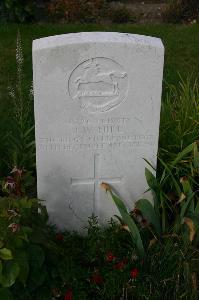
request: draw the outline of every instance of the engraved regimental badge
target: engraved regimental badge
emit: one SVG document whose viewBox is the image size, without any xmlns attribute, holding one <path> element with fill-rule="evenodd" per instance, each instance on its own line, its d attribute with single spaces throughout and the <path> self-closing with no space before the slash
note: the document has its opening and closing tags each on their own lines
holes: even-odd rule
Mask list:
<svg viewBox="0 0 199 300">
<path fill-rule="evenodd" d="M 106 112 L 116 107 L 122 103 L 125 99 L 128 91 L 128 76 L 123 67 L 112 59 L 101 57 L 92 58 L 83 62 L 76 67 L 72 72 L 69 79 L 68 86 L 70 96 L 76 101 L 79 101 L 81 109 L 87 112 L 92 113 L 101 113 Z"/>
</svg>

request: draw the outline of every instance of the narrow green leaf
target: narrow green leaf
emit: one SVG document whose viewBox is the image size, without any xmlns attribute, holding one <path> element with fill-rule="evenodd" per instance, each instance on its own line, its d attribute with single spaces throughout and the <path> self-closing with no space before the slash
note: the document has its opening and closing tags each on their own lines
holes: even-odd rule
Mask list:
<svg viewBox="0 0 199 300">
<path fill-rule="evenodd" d="M 112 191 L 108 191 L 110 194 L 120 213 L 122 217 L 124 222 L 128 227 L 130 231 L 130 236 L 131 234 L 132 239 L 135 244 L 140 255 L 140 256 L 144 256 L 145 253 L 144 248 L 141 237 L 139 231 L 139 230 L 133 219 L 132 219 L 127 210 L 126 207 L 120 198 L 115 195 Z"/>
<path fill-rule="evenodd" d="M 193 151 L 195 143 L 191 143 L 193 144 L 188 145 L 185 149 L 178 154 L 176 158 L 171 164 L 174 166 L 181 160 L 184 156 Z"/>
<path fill-rule="evenodd" d="M 187 195 L 192 192 L 190 183 L 189 182 L 188 178 L 184 177 L 183 176 L 180 181 L 183 187 L 183 191 L 185 195 Z"/>
<path fill-rule="evenodd" d="M 145 175 L 148 185 L 152 191 L 153 195 L 154 204 L 154 208 L 157 215 L 158 214 L 159 208 L 158 198 L 159 194 L 159 186 L 158 182 L 156 178 L 151 171 L 147 168 L 145 168 Z"/>
<path fill-rule="evenodd" d="M 199 215 L 195 213 L 189 212 L 188 212 L 186 217 L 190 218 L 190 220 L 191 218 L 197 230 L 199 229 Z"/>
<path fill-rule="evenodd" d="M 25 132 L 24 137 L 26 137 L 33 131 L 34 131 L 35 126 L 34 125 L 32 126 Z"/>
<path fill-rule="evenodd" d="M 196 196 L 196 201 L 197 201 L 195 209 L 195 213 L 199 215 L 199 198 L 197 197 Z"/>
<path fill-rule="evenodd" d="M 154 167 L 147 159 L 143 158 L 146 163 L 156 172 L 156 169 Z"/>
<path fill-rule="evenodd" d="M 194 197 L 197 192 L 191 192 L 187 197 L 186 201 L 183 201 L 181 208 L 180 216 L 182 220 L 183 216 L 184 217 L 188 210 L 189 206 L 190 206 L 192 201 L 194 201 Z"/>
<path fill-rule="evenodd" d="M 33 142 L 28 143 L 25 148 L 27 149 L 33 146 L 34 144 L 35 146 L 35 141 L 31 141 Z"/>
<path fill-rule="evenodd" d="M 175 179 L 170 169 L 165 163 L 162 159 L 159 158 L 159 160 L 163 166 L 164 166 L 166 170 L 169 174 L 171 179 L 172 179 L 173 182 L 177 192 L 180 197 L 181 191 L 181 189 L 179 185 Z"/>
<path fill-rule="evenodd" d="M 145 168 L 145 175 L 147 182 L 149 186 L 152 190 L 156 190 L 158 186 L 158 183 L 156 178 L 151 171 L 147 168 Z"/>
<path fill-rule="evenodd" d="M 141 212 L 143 216 L 148 222 L 148 223 L 153 225 L 154 228 L 157 235 L 160 236 L 161 232 L 161 230 L 160 221 L 158 217 L 155 213 L 154 208 L 150 201 L 146 199 L 141 199 L 136 202 L 136 208 L 138 208 Z"/>
<path fill-rule="evenodd" d="M 197 143 L 195 143 L 194 148 L 194 166 L 195 168 L 199 168 L 199 153 Z"/>
</svg>

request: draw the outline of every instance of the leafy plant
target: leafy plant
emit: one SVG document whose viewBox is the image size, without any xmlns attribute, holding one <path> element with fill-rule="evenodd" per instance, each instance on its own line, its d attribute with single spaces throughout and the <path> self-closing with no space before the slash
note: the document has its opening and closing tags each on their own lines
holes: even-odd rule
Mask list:
<svg viewBox="0 0 199 300">
<path fill-rule="evenodd" d="M 24 89 L 23 84 L 23 58 L 21 42 L 20 34 L 18 32 L 17 41 L 16 55 L 17 67 L 17 79 L 15 88 L 9 88 L 9 93 L 12 103 L 12 114 L 10 118 L 10 124 L 11 129 L 9 133 L 4 147 L 7 148 L 7 153 L 6 155 L 8 167 L 17 166 L 20 168 L 26 168 L 29 170 L 34 170 L 35 166 L 35 152 L 34 129 L 34 121 L 32 112 L 33 110 L 33 89 L 31 88 L 28 95 Z"/>
<path fill-rule="evenodd" d="M 180 77 L 179 80 L 179 86 L 175 86 L 170 84 L 167 85 L 167 92 L 164 101 L 162 101 L 161 114 L 160 129 L 159 152 L 159 156 L 165 161 L 172 161 L 177 154 L 199 137 L 199 105 L 198 107 L 199 99 L 199 88 L 198 79 L 192 80 L 190 76 L 185 80 Z"/>
<path fill-rule="evenodd" d="M 159 158 L 160 161 L 164 168 L 160 179 L 157 179 L 150 170 L 146 168 L 145 174 L 148 185 L 153 194 L 154 203 L 152 204 L 148 199 L 141 199 L 136 202 L 134 211 L 132 213 L 132 219 L 122 201 L 112 192 L 110 187 L 106 184 L 102 184 L 110 195 L 117 206 L 125 223 L 127 226 L 139 253 L 143 253 L 137 242 L 136 234 L 139 232 L 139 225 L 146 221 L 145 227 L 149 229 L 155 239 L 158 240 L 165 235 L 174 235 L 179 236 L 184 239 L 185 243 L 189 241 L 190 243 L 194 240 L 199 241 L 199 199 L 198 195 L 199 191 L 199 186 L 198 182 L 199 174 L 199 153 L 197 143 L 195 142 L 187 147 L 181 152 L 178 155 L 174 161 L 168 165 Z M 184 164 L 184 176 L 180 177 L 178 170 L 178 164 Z M 131 222 L 134 222 L 133 228 Z M 187 228 L 189 232 L 187 236 Z"/>
<path fill-rule="evenodd" d="M 150 170 L 146 168 L 146 177 L 149 187 L 153 194 L 153 204 L 147 199 L 140 199 L 135 204 L 135 209 L 129 213 L 126 208 L 121 199 L 115 195 L 108 184 L 102 184 L 115 203 L 122 217 L 121 223 L 123 228 L 129 232 L 133 243 L 137 250 L 137 255 L 146 259 L 148 255 L 152 260 L 151 248 L 155 251 L 163 251 L 164 255 L 162 259 L 165 259 L 167 264 L 170 264 L 169 259 L 173 260 L 174 268 L 168 270 L 169 274 L 174 276 L 173 281 L 177 278 L 183 277 L 190 291 L 194 283 L 193 279 L 196 274 L 193 267 L 193 263 L 195 259 L 199 262 L 199 253 L 196 248 L 199 244 L 199 186 L 198 182 L 199 176 L 199 153 L 197 143 L 194 142 L 177 155 L 177 156 L 170 164 L 166 164 L 163 160 L 159 158 L 160 162 L 163 166 L 162 175 L 157 179 Z M 178 290 L 178 286 L 173 283 L 172 295 L 176 294 L 181 298 L 184 292 Z M 197 294 L 198 286 L 195 284 L 193 296 Z M 179 174 L 178 169 L 182 170 L 183 164 L 184 174 Z M 184 277 L 185 267 L 187 268 L 187 278 Z M 172 251 L 173 247 L 176 248 L 177 253 Z M 183 253 L 183 262 L 179 252 Z M 178 261 L 178 267 L 174 261 Z M 153 262 L 150 260 L 149 265 Z"/>
<path fill-rule="evenodd" d="M 2 192 L 5 196 L 0 198 L 0 296 L 9 299 L 29 300 L 36 299 L 52 300 L 57 299 L 91 300 L 130 299 L 188 299 L 198 299 L 198 287 L 197 282 L 199 258 L 198 242 L 198 187 L 199 155 L 197 143 L 193 143 L 178 154 L 170 164 L 166 164 L 161 160 L 164 168 L 161 178 L 157 178 L 146 168 L 146 178 L 154 196 L 154 205 L 148 199 L 141 199 L 136 202 L 135 209 L 129 213 L 120 198 L 115 195 L 107 184 L 102 184 L 113 199 L 122 215 L 121 225 L 111 218 L 108 228 L 103 228 L 99 225 L 97 217 L 90 217 L 86 235 L 82 236 L 76 233 L 58 232 L 54 226 L 48 224 L 48 217 L 45 206 L 38 199 L 30 199 L 26 197 L 26 187 L 29 181 L 27 175 L 23 170 L 14 168 L 9 176 L 2 180 Z M 178 173 L 178 168 L 182 169 L 183 164 L 184 176 Z"/>
<path fill-rule="evenodd" d="M 6 17 L 7 21 L 23 23 L 28 21 L 32 21 L 34 18 L 35 1 L 25 0 L 2 0 L 2 8 L 4 12 L 4 16 Z"/>
<path fill-rule="evenodd" d="M 65 21 L 66 22 L 85 22 L 83 21 L 91 22 L 95 22 L 99 19 L 101 14 L 102 14 L 104 6 L 104 0 L 96 0 L 92 1 L 86 0 L 57 0 L 49 4 L 48 9 L 49 15 L 50 17 L 55 19 L 56 20 L 61 19 Z"/>
<path fill-rule="evenodd" d="M 131 11 L 124 5 L 120 5 L 114 8 L 115 7 L 112 7 L 110 9 L 110 19 L 111 19 L 113 23 L 127 23 L 133 21 Z"/>
<path fill-rule="evenodd" d="M 164 11 L 162 15 L 164 21 L 174 23 L 189 22 L 194 21 L 198 21 L 199 15 L 199 5 L 197 0 L 169 0 Z"/>
<path fill-rule="evenodd" d="M 43 221 L 46 217 L 43 206 L 35 199 L 27 199 L 26 197 L 16 200 L 9 197 L 5 197 L 0 199 L 0 230 L 1 234 L 0 243 L 0 295 L 7 295 L 8 299 L 12 299 L 12 291 L 7 289 L 14 286 L 18 282 L 19 285 L 26 286 L 26 283 L 28 276 L 33 276 L 34 272 L 34 268 L 30 265 L 34 263 L 36 270 L 43 265 L 44 253 L 41 247 L 35 244 L 33 236 L 37 230 L 42 230 L 38 227 L 42 225 Z M 31 260 L 37 258 L 37 262 Z M 40 208 L 40 213 L 36 211 Z M 34 251 L 38 251 L 34 255 Z M 37 280 L 39 278 L 37 273 Z"/>
</svg>

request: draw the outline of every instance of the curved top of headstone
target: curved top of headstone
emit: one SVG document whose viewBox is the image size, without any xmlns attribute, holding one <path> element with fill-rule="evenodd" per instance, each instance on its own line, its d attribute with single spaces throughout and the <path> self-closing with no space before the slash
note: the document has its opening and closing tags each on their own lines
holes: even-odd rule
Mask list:
<svg viewBox="0 0 199 300">
<path fill-rule="evenodd" d="M 87 42 L 94 43 L 102 43 L 106 42 L 115 43 L 127 43 L 149 47 L 164 48 L 161 39 L 149 36 L 140 35 L 127 33 L 111 32 L 82 32 L 78 33 L 73 33 L 58 35 L 37 39 L 33 41 L 33 51 L 50 48 L 59 47 L 70 44 L 76 44 L 89 43 Z"/>
</svg>

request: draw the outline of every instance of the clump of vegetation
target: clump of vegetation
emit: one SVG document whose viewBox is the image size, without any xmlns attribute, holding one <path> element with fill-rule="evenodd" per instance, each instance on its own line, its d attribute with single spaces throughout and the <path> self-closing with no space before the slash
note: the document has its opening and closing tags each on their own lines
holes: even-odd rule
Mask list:
<svg viewBox="0 0 199 300">
<path fill-rule="evenodd" d="M 20 34 L 18 33 L 17 39 L 16 54 L 17 70 L 16 79 L 16 83 L 14 87 L 9 87 L 8 91 L 11 102 L 12 107 L 9 116 L 9 125 L 7 129 L 7 133 L 1 132 L 4 143 L 2 147 L 0 147 L 1 154 L 3 158 L 0 163 L 1 171 L 7 172 L 11 168 L 16 165 L 22 169 L 26 169 L 30 171 L 35 171 L 35 146 L 34 127 L 33 104 L 33 91 L 32 84 L 28 91 L 24 89 L 23 82 L 23 64 L 24 62 L 22 50 Z M 1 121 L 8 123 L 7 119 Z"/>
<path fill-rule="evenodd" d="M 199 20 L 199 4 L 197 0 L 169 0 L 169 1 L 162 15 L 164 21 L 172 23 L 193 22 L 198 22 Z"/>
<path fill-rule="evenodd" d="M 167 85 L 165 98 L 162 102 L 161 113 L 160 129 L 159 152 L 159 156 L 166 161 L 172 160 L 177 154 L 194 141 L 198 140 L 199 136 L 199 105 L 198 107 L 199 99 L 199 86 L 198 79 L 193 80 L 190 76 L 185 80 L 180 77 L 179 85 L 175 86 L 170 84 Z"/>
<path fill-rule="evenodd" d="M 181 299 L 198 299 L 199 253 L 198 249 L 199 241 L 199 199 L 198 194 L 199 154 L 197 144 L 193 143 L 176 156 L 172 164 L 166 164 L 162 161 L 164 168 L 159 180 L 146 168 L 146 178 L 154 197 L 154 205 L 146 199 L 138 199 L 132 212 L 128 212 L 121 199 L 112 192 L 110 186 L 106 184 L 102 185 L 118 207 L 122 218 L 118 216 L 117 220 L 110 220 L 108 228 L 102 228 L 98 223 L 97 217 L 90 217 L 85 236 L 75 233 L 61 232 L 49 224 L 47 211 L 43 203 L 36 199 L 29 199 L 26 195 L 26 175 L 24 171 L 15 167 L 9 176 L 2 179 L 2 196 L 0 200 L 0 298 L 11 300 L 15 299 L 24 300 L 42 299 L 51 300 L 57 299 L 68 300 L 136 299 Z"/>
<path fill-rule="evenodd" d="M 150 170 L 146 168 L 146 177 L 149 187 L 153 194 L 153 204 L 148 199 L 141 199 L 136 202 L 133 211 L 129 213 L 122 201 L 118 196 L 113 193 L 109 185 L 103 183 L 103 186 L 116 204 L 122 217 L 121 222 L 121 226 L 128 231 L 132 242 L 136 249 L 136 254 L 139 258 L 147 261 L 147 264 L 142 267 L 143 275 L 141 282 L 133 282 L 130 289 L 130 295 L 135 296 L 139 299 L 143 296 L 148 299 L 160 298 L 167 299 L 179 299 L 183 297 L 186 299 L 197 299 L 199 291 L 197 280 L 199 274 L 198 270 L 199 258 L 199 192 L 199 154 L 197 142 L 194 142 L 177 155 L 173 161 L 167 164 L 160 157 L 159 160 L 163 167 L 161 174 L 157 180 Z"/>
<path fill-rule="evenodd" d="M 95 22 L 99 21 L 101 15 L 102 15 L 105 2 L 103 1 L 105 0 L 96 0 L 92 1 L 86 0 L 55 0 L 49 4 L 48 10 L 49 14 L 50 17 L 55 20 L 62 20 L 65 22 L 85 22 L 83 21 L 91 22 Z"/>
<path fill-rule="evenodd" d="M 35 19 L 35 15 L 36 5 L 35 1 L 25 0 L 2 0 L 1 4 L 2 14 L 5 21 L 14 22 L 24 23 L 25 22 L 30 22 L 34 20 Z"/>
<path fill-rule="evenodd" d="M 111 7 L 109 11 L 109 17 L 113 23 L 125 23 L 132 22 L 134 21 L 130 10 L 124 5 L 120 5 L 116 7 Z"/>
<path fill-rule="evenodd" d="M 55 227 L 48 224 L 48 215 L 44 204 L 40 201 L 36 199 L 31 199 L 27 197 L 25 192 L 26 188 L 27 178 L 24 171 L 16 167 L 12 170 L 10 175 L 2 179 L 1 184 L 1 191 L 3 195 L 0 199 L 0 299 L 17 299 L 21 300 L 44 299 L 48 300 L 59 299 L 69 300 L 72 299 L 84 300 L 93 299 L 111 299 L 112 295 L 116 297 L 120 295 L 124 284 L 129 280 L 138 276 L 138 271 L 135 264 L 130 260 L 131 249 L 128 244 L 128 233 L 124 234 L 115 222 L 111 220 L 108 229 L 102 229 L 99 225 L 95 217 L 90 218 L 87 230 L 87 235 L 83 237 L 75 233 L 63 232 L 57 231 Z M 126 239 L 126 243 L 120 243 Z"/>
</svg>

